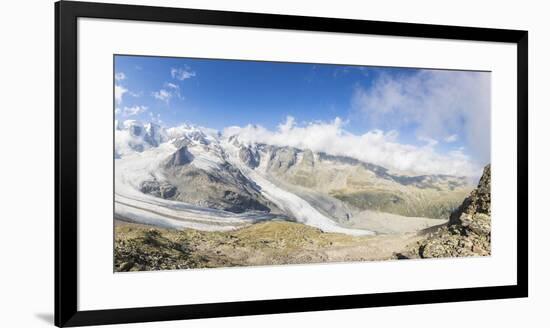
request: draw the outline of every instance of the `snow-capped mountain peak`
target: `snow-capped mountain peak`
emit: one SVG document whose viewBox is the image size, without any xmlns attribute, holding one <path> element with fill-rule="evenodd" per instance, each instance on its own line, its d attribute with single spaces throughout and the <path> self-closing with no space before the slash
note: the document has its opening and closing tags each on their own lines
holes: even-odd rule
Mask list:
<svg viewBox="0 0 550 328">
<path fill-rule="evenodd" d="M 141 152 L 152 147 L 156 147 L 169 140 L 164 128 L 157 124 L 150 122 L 145 123 L 135 120 L 126 120 L 124 121 L 115 121 L 115 158 L 121 157 L 134 152 Z"/>
</svg>

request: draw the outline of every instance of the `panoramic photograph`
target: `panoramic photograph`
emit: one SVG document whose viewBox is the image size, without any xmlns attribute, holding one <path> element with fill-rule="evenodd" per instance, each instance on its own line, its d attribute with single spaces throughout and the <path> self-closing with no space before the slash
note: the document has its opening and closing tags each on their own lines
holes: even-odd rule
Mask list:
<svg viewBox="0 0 550 328">
<path fill-rule="evenodd" d="M 491 72 L 480 71 L 234 60 L 115 55 L 113 76 L 114 132 L 114 272 L 120 272 L 252 266 L 491 256 Z"/>
</svg>

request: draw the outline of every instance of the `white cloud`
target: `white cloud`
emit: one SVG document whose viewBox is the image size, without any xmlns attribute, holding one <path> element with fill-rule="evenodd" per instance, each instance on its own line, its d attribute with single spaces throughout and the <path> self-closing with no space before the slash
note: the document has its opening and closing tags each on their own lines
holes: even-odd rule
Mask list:
<svg viewBox="0 0 550 328">
<path fill-rule="evenodd" d="M 122 101 L 123 96 L 128 90 L 122 86 L 120 85 L 115 85 L 115 92 L 114 90 L 115 96 L 115 100 L 117 104 L 120 104 Z"/>
<path fill-rule="evenodd" d="M 140 114 L 146 111 L 147 111 L 148 107 L 144 106 L 136 105 L 137 106 L 128 107 L 124 107 L 122 110 L 123 115 L 128 116 L 132 116 Z"/>
<path fill-rule="evenodd" d="M 458 135 L 456 134 L 452 134 L 454 135 L 450 135 L 444 138 L 444 141 L 448 143 L 450 143 L 454 142 L 458 140 Z"/>
<path fill-rule="evenodd" d="M 142 96 L 143 92 L 144 91 L 136 92 L 128 91 L 128 94 L 132 96 L 133 97 L 134 97 L 138 98 Z"/>
<path fill-rule="evenodd" d="M 172 94 L 171 92 L 165 89 L 161 89 L 158 91 L 154 91 L 152 94 L 154 98 L 162 101 L 168 104 L 173 95 Z"/>
<path fill-rule="evenodd" d="M 142 113 L 148 110 L 148 107 L 139 105 L 128 107 L 127 106 L 120 108 L 122 107 L 116 107 L 115 110 L 115 115 L 132 116 L 134 116 Z"/>
<path fill-rule="evenodd" d="M 126 79 L 126 75 L 122 72 L 119 72 L 115 74 L 115 80 L 117 81 L 121 81 Z"/>
<path fill-rule="evenodd" d="M 433 147 L 437 145 L 438 143 L 438 141 L 434 139 L 428 137 L 422 136 L 420 136 L 416 138 L 420 141 L 425 142 L 427 147 Z"/>
<path fill-rule="evenodd" d="M 407 144 L 400 144 L 397 140 L 399 134 L 396 130 L 391 131 L 373 130 L 361 135 L 355 135 L 348 132 L 343 128 L 344 123 L 339 117 L 330 122 L 315 122 L 299 126 L 295 122 L 294 118 L 288 117 L 285 123 L 279 125 L 277 130 L 272 131 L 260 126 L 249 125 L 245 127 L 227 127 L 223 132 L 225 136 L 238 135 L 240 140 L 245 143 L 265 143 L 282 146 L 289 146 L 337 155 L 347 156 L 402 172 L 418 174 L 445 174 L 475 176 L 479 175 L 480 170 L 462 150 L 457 149 L 445 154 L 438 153 L 431 143 L 420 147 Z"/>
<path fill-rule="evenodd" d="M 416 134 L 431 138 L 435 140 L 444 140 L 454 135 L 463 137 L 463 141 L 467 148 L 481 164 L 489 163 L 490 159 L 490 73 L 482 72 L 471 72 L 423 70 L 418 73 L 406 76 L 398 76 L 382 75 L 375 80 L 372 86 L 367 89 L 358 87 L 355 92 L 353 103 L 355 107 L 367 120 L 370 126 L 385 129 L 399 129 L 406 126 L 416 126 Z"/>
<path fill-rule="evenodd" d="M 164 84 L 164 88 L 161 89 L 152 93 L 153 97 L 164 102 L 168 104 L 170 101 L 174 96 L 180 99 L 184 99 L 184 98 L 181 94 L 179 85 L 173 83 L 167 82 Z"/>
<path fill-rule="evenodd" d="M 172 90 L 171 92 L 172 94 L 180 99 L 184 99 L 184 98 L 181 94 L 179 85 L 177 85 L 173 83 L 167 82 L 166 84 L 165 82 L 165 87 Z"/>
<path fill-rule="evenodd" d="M 181 80 L 182 81 L 196 76 L 196 73 L 193 71 L 187 66 L 183 67 L 185 68 L 172 68 L 171 71 L 171 76 L 175 79 Z"/>
</svg>

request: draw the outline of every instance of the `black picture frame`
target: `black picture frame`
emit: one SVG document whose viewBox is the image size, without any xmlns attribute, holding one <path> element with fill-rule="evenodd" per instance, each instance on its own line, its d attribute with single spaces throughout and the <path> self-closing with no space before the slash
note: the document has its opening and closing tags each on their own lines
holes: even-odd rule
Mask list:
<svg viewBox="0 0 550 328">
<path fill-rule="evenodd" d="M 496 299 L 528 297 L 528 177 L 528 31 L 358 20 L 189 9 L 81 2 L 62 1 L 55 4 L 55 227 L 55 324 L 59 327 L 219 317 L 327 310 Z M 517 171 L 517 284 L 505 286 L 399 292 L 357 295 L 316 297 L 235 302 L 84 311 L 77 311 L 77 114 L 77 21 L 79 17 L 157 22 L 185 23 L 209 25 L 363 34 L 394 36 L 466 40 L 511 43 L 517 45 Z"/>
</svg>

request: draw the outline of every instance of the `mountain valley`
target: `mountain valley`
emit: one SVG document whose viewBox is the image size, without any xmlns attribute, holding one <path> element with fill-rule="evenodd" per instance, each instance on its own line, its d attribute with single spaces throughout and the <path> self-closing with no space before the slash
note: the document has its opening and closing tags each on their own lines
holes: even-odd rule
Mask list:
<svg viewBox="0 0 550 328">
<path fill-rule="evenodd" d="M 166 129 L 153 123 L 143 124 L 137 121 L 115 122 L 115 267 L 116 271 L 163 269 L 161 265 L 137 260 L 136 249 L 163 252 L 151 248 L 149 243 L 167 246 L 166 252 L 184 260 L 175 260 L 166 268 L 206 267 L 285 263 L 296 263 L 374 259 L 389 259 L 407 245 L 420 240 L 419 233 L 429 228 L 446 224 L 450 216 L 474 187 L 470 178 L 447 175 L 413 175 L 395 171 L 353 158 L 280 145 L 243 142 L 238 135 L 226 135 L 209 129 L 188 125 Z M 180 253 L 183 238 L 194 252 L 192 257 Z M 248 260 L 253 249 L 257 260 Z M 389 246 L 383 250 L 379 244 Z M 309 239 L 313 248 L 307 245 Z"/>
</svg>

